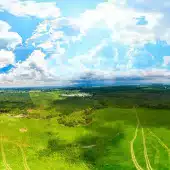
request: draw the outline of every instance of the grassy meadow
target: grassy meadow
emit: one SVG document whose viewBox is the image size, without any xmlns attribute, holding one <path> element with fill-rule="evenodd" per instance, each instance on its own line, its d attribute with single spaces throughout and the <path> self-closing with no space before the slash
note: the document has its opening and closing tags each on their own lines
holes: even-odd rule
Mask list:
<svg viewBox="0 0 170 170">
<path fill-rule="evenodd" d="M 0 90 L 0 169 L 4 170 L 136 170 L 166 170 L 170 169 L 170 90 L 161 86 L 142 87 L 128 86 L 127 87 L 79 88 L 44 90 Z"/>
</svg>

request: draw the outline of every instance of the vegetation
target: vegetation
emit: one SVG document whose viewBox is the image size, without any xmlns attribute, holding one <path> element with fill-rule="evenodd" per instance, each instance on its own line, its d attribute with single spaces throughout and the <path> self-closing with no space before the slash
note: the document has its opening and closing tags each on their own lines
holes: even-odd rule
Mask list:
<svg viewBox="0 0 170 170">
<path fill-rule="evenodd" d="M 141 87 L 131 86 L 126 87 L 81 88 L 72 88 L 57 90 L 58 89 L 36 90 L 30 90 L 22 89 L 2 90 L 0 93 L 0 151 L 0 169 L 29 170 L 107 170 L 111 170 L 158 169 L 170 169 L 170 116 L 169 112 L 170 104 L 170 87 L 158 86 Z M 91 94 L 89 95 L 80 95 L 82 94 Z M 73 94 L 81 94 L 79 95 L 71 95 Z"/>
</svg>

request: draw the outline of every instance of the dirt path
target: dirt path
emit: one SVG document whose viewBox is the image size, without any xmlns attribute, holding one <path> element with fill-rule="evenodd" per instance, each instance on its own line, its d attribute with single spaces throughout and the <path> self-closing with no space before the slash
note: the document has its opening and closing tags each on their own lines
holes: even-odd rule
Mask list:
<svg viewBox="0 0 170 170">
<path fill-rule="evenodd" d="M 30 170 L 29 165 L 28 167 L 26 156 L 24 151 L 22 147 L 23 146 L 21 146 L 17 144 L 17 145 L 20 149 L 22 155 L 23 161 L 24 166 L 25 170 Z"/>
<path fill-rule="evenodd" d="M 20 149 L 23 161 L 24 169 L 26 170 L 30 170 L 29 166 L 28 165 L 25 153 L 22 146 L 20 144 L 7 140 L 6 141 L 15 145 Z"/>
<path fill-rule="evenodd" d="M 147 152 L 146 142 L 144 130 L 142 127 L 142 136 L 143 140 L 144 154 L 145 160 L 147 169 L 149 170 L 153 170 L 150 164 L 150 160 L 149 160 Z"/>
<path fill-rule="evenodd" d="M 141 126 L 142 136 L 143 146 L 144 152 L 144 156 L 146 164 L 147 170 L 153 170 L 152 166 L 151 166 L 149 158 L 147 153 L 146 140 L 144 130 L 142 126 L 141 125 L 138 115 L 136 108 L 134 107 L 133 109 L 135 110 L 137 122 L 138 122 L 138 127 Z"/>
<path fill-rule="evenodd" d="M 160 157 L 160 153 L 158 152 L 160 152 L 158 148 L 152 144 L 152 146 L 156 151 L 155 157 L 154 160 L 154 164 L 159 164 Z"/>
<path fill-rule="evenodd" d="M 3 145 L 2 137 L 1 139 L 1 151 L 3 163 L 5 167 L 6 170 L 12 170 L 12 169 L 8 164 L 6 160 L 6 157 Z"/>
<path fill-rule="evenodd" d="M 28 167 L 26 156 L 22 146 L 20 146 L 22 145 L 15 142 L 13 142 L 7 139 L 4 140 L 4 141 L 12 144 L 16 146 L 20 149 L 22 158 L 23 160 L 24 169 L 26 170 L 30 170 L 29 165 Z M 3 147 L 3 142 L 2 144 L 3 141 L 1 137 L 1 151 L 3 155 L 4 156 L 2 156 L 4 161 L 3 161 L 6 166 L 7 164 L 9 168 L 6 170 L 11 170 L 11 169 L 7 163 L 6 164 L 6 159 Z"/>
<path fill-rule="evenodd" d="M 149 129 L 147 129 L 151 135 L 155 138 L 156 138 L 159 143 L 168 153 L 169 154 L 170 154 L 170 150 L 168 146 L 156 135 Z"/>
<path fill-rule="evenodd" d="M 137 114 L 136 112 L 137 124 L 134 136 L 130 143 L 130 148 L 132 160 L 137 170 L 143 170 L 143 169 L 138 163 L 135 155 L 134 148 L 134 143 L 136 139 L 138 133 L 138 129 L 140 124 L 139 120 L 137 116 Z"/>
<path fill-rule="evenodd" d="M 168 146 L 155 134 L 149 129 L 147 127 L 147 129 L 151 135 L 155 138 L 156 138 L 159 143 L 168 153 L 169 165 L 170 163 L 170 150 Z"/>
</svg>

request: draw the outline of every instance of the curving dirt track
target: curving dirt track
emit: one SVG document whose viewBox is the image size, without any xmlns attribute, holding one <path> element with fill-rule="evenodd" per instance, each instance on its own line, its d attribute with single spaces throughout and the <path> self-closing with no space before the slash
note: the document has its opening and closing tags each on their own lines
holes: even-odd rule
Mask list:
<svg viewBox="0 0 170 170">
<path fill-rule="evenodd" d="M 145 160 L 147 169 L 149 170 L 153 170 L 153 168 L 151 166 L 150 161 L 148 157 L 147 151 L 146 142 L 144 131 L 143 127 L 142 129 L 142 136 L 143 140 L 144 154 Z"/>
<path fill-rule="evenodd" d="M 137 137 L 138 131 L 138 130 L 140 123 L 138 117 L 137 118 L 137 114 L 136 112 L 137 124 L 134 136 L 130 143 L 130 147 L 131 157 L 134 164 L 137 170 L 143 170 L 143 169 L 139 164 L 137 161 L 134 150 L 134 143 Z"/>
<path fill-rule="evenodd" d="M 5 167 L 6 170 L 12 170 L 12 169 L 7 162 L 5 152 L 4 150 L 2 138 L 1 139 L 1 151 L 3 163 Z"/>
</svg>

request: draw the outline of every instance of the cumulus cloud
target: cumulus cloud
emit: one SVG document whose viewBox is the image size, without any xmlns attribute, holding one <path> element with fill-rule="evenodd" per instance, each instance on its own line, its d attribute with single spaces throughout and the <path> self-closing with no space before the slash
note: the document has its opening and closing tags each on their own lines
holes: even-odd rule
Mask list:
<svg viewBox="0 0 170 170">
<path fill-rule="evenodd" d="M 75 19 L 74 20 L 75 24 L 79 26 L 81 28 L 82 32 L 86 32 L 91 28 L 100 28 L 104 26 L 108 28 L 112 33 L 112 37 L 113 41 L 117 42 L 118 40 L 120 43 L 127 44 L 138 44 L 142 45 L 149 42 L 155 42 L 158 38 L 156 34 L 157 28 L 158 30 L 160 20 L 163 18 L 163 14 L 158 12 L 142 12 L 132 8 L 128 8 L 128 7 L 124 5 L 120 5 L 116 3 L 99 3 L 101 4 L 97 5 L 96 9 L 90 10 L 85 11 L 79 18 Z M 145 17 L 146 21 L 147 19 L 148 24 L 144 25 L 139 25 L 137 24 L 138 20 L 141 17 Z"/>
<path fill-rule="evenodd" d="M 56 7 L 56 3 L 52 2 L 37 2 L 34 0 L 22 1 L 24 0 L 1 0 L 0 3 L 0 10 L 2 11 L 6 11 L 16 16 L 34 16 L 38 18 L 56 18 L 60 16 L 60 9 Z"/>
<path fill-rule="evenodd" d="M 8 73 L 4 73 L 0 74 L 0 86 L 3 87 L 14 87 L 25 86 L 25 87 L 32 86 L 50 86 L 48 85 L 60 86 L 71 85 L 73 82 L 71 80 L 63 78 L 61 78 L 61 76 L 56 75 L 52 68 L 48 65 L 48 61 L 49 60 L 45 59 L 45 54 L 40 50 L 35 50 L 26 60 L 22 62 L 16 63 L 14 68 L 11 69 Z"/>
<path fill-rule="evenodd" d="M 101 63 L 102 59 L 100 56 L 100 52 L 106 45 L 107 47 L 107 45 L 106 41 L 103 41 L 101 42 L 95 47 L 91 49 L 85 54 L 77 56 L 72 57 L 74 58 L 68 59 L 68 63 L 71 64 L 71 67 L 76 68 L 77 68 L 82 71 L 83 71 L 83 67 L 84 69 L 88 69 L 88 65 L 93 66 L 95 68 L 100 66 L 100 61 Z"/>
<path fill-rule="evenodd" d="M 69 83 L 79 80 L 109 80 L 113 81 L 120 80 L 135 80 L 146 82 L 170 81 L 170 71 L 166 69 L 161 69 L 154 68 L 153 60 L 156 58 L 145 49 L 145 45 L 148 43 L 156 44 L 157 40 L 162 40 L 169 44 L 170 44 L 170 32 L 169 25 L 166 21 L 165 16 L 165 12 L 161 10 L 144 10 L 145 1 L 135 2 L 136 3 L 143 3 L 143 9 L 133 8 L 133 6 L 129 6 L 131 0 L 122 0 L 118 1 L 114 0 L 98 4 L 95 9 L 87 10 L 75 18 L 71 17 L 65 18 L 60 16 L 60 10 L 57 8 L 55 3 L 49 2 L 44 2 L 13 0 L 8 0 L 4 2 L 0 2 L 0 9 L 7 11 L 16 16 L 33 16 L 46 19 L 37 25 L 37 27 L 30 38 L 26 40 L 27 45 L 32 45 L 37 49 L 24 61 L 15 64 L 15 68 L 13 68 L 6 74 L 0 74 L 0 86 L 2 83 L 20 85 L 20 84 L 29 85 L 41 84 L 46 85 Z M 5 62 L 2 62 L 2 66 L 9 63 L 14 63 L 13 56 L 9 49 L 15 49 L 18 44 L 21 44 L 22 40 L 18 34 L 10 31 L 10 26 L 4 22 L 0 22 L 0 35 L 0 49 L 8 49 L 7 51 L 0 52 L 0 57 L 5 53 L 6 60 L 2 58 Z M 106 30 L 110 33 L 110 38 L 99 41 L 98 45 L 95 43 L 90 43 L 93 45 L 85 52 L 78 51 L 79 54 L 68 54 L 67 51 L 77 41 L 81 42 L 85 39 L 87 42 L 87 36 L 91 29 L 93 30 L 100 29 Z M 164 66 L 169 64 L 170 62 L 169 56 L 164 56 Z M 109 55 L 107 49 L 105 52 L 101 51 L 109 45 L 113 47 Z M 145 20 L 145 23 L 141 22 L 141 18 Z M 96 41 L 91 39 L 90 39 L 90 41 Z"/>
<path fill-rule="evenodd" d="M 96 29 L 106 27 L 111 31 L 111 35 L 114 42 L 119 42 L 126 45 L 138 45 L 142 46 L 148 43 L 156 43 L 157 39 L 158 40 L 166 41 L 170 45 L 170 40 L 169 17 L 170 13 L 163 8 L 168 5 L 164 3 L 158 0 L 160 2 L 150 1 L 146 1 L 141 4 L 147 4 L 146 5 L 148 10 L 147 11 L 144 5 L 141 5 L 139 8 L 137 5 L 139 3 L 133 1 L 132 4 L 136 4 L 136 6 L 130 4 L 131 0 L 127 0 L 119 1 L 112 0 L 108 2 L 98 4 L 96 8 L 91 10 L 87 10 L 81 14 L 79 18 L 74 18 L 73 21 L 76 25 L 80 27 L 82 32 L 86 33 L 89 29 L 94 28 Z M 144 18 L 146 24 L 138 24 L 141 18 Z"/>
<path fill-rule="evenodd" d="M 80 29 L 73 24 L 72 24 L 70 20 L 66 18 L 60 18 L 56 19 L 46 20 L 39 24 L 33 34 L 27 41 L 28 44 L 32 44 L 41 48 L 46 51 L 55 53 L 58 51 L 59 54 L 63 54 L 65 50 L 64 49 L 62 46 L 63 44 L 68 45 L 69 43 L 74 41 L 75 43 L 76 37 L 78 37 L 80 33 Z"/>
<path fill-rule="evenodd" d="M 3 84 L 10 85 L 10 84 L 17 85 L 21 84 L 24 85 L 36 85 L 37 82 L 39 84 L 44 83 L 51 82 L 55 80 L 55 76 L 51 73 L 50 68 L 47 67 L 47 64 L 45 59 L 45 55 L 42 51 L 38 50 L 35 50 L 26 60 L 22 62 L 16 63 L 15 68 L 11 69 L 8 73 L 0 74 L 0 84 L 3 85 Z"/>
<path fill-rule="evenodd" d="M 164 56 L 163 59 L 163 66 L 166 66 L 170 64 L 170 56 Z"/>
<path fill-rule="evenodd" d="M 16 47 L 17 46 L 21 44 L 22 44 L 22 39 L 20 35 L 18 33 L 10 31 L 11 27 L 7 22 L 3 21 L 0 20 L 0 68 L 2 68 L 10 64 L 14 65 L 15 63 L 15 56 L 13 51 Z"/>
<path fill-rule="evenodd" d="M 0 32 L 4 32 L 9 30 L 11 28 L 9 24 L 4 21 L 1 21 L 0 19 Z"/>
<path fill-rule="evenodd" d="M 17 68 L 13 69 L 12 74 L 16 75 L 20 79 L 22 80 L 22 78 L 25 79 L 33 79 L 39 81 L 44 81 L 52 79 L 54 75 L 50 72 L 50 70 L 47 66 L 47 61 L 45 59 L 45 54 L 40 50 L 35 50 L 24 62 L 18 63 L 17 62 L 16 67 Z"/>
<path fill-rule="evenodd" d="M 119 52 L 117 48 L 114 48 L 113 52 L 114 54 L 113 53 L 114 62 L 117 63 L 119 59 Z"/>
<path fill-rule="evenodd" d="M 15 56 L 13 52 L 4 50 L 0 50 L 0 68 L 4 67 L 10 64 L 14 64 L 15 62 Z"/>
<path fill-rule="evenodd" d="M 95 9 L 84 11 L 79 17 L 75 18 L 62 18 L 46 20 L 39 24 L 31 37 L 27 41 L 28 44 L 31 43 L 37 47 L 41 48 L 49 53 L 51 59 L 57 58 L 56 65 L 53 63 L 53 67 L 57 66 L 55 73 L 65 75 L 69 80 L 71 76 L 73 80 L 84 74 L 91 71 L 94 72 L 100 77 L 99 75 L 103 75 L 103 78 L 109 77 L 109 75 L 113 75 L 111 77 L 118 76 L 122 69 L 125 77 L 126 76 L 124 72 L 130 71 L 138 75 L 138 71 L 131 71 L 134 69 L 134 65 L 139 65 L 144 67 L 149 66 L 149 62 L 155 58 L 142 48 L 146 43 L 155 43 L 159 39 L 168 39 L 163 30 L 158 36 L 157 32 L 161 26 L 160 24 L 163 18 L 163 14 L 160 12 L 154 12 L 142 11 L 132 8 L 128 8 L 127 1 L 121 1 L 117 3 L 119 1 L 110 1 L 112 2 L 98 4 Z M 87 35 L 88 31 L 92 28 L 99 29 L 103 28 L 107 28 L 111 35 L 111 41 L 108 43 L 118 43 L 122 45 L 127 46 L 128 48 L 123 57 L 120 54 L 118 49 L 115 47 L 113 51 L 114 55 L 112 62 L 116 62 L 116 67 L 114 68 L 108 66 L 107 70 L 109 70 L 108 72 L 101 68 L 105 61 L 107 57 L 106 55 L 104 59 L 100 54 L 100 50 L 106 46 L 107 40 L 92 48 L 84 54 L 80 55 L 67 59 L 67 63 L 63 63 L 63 60 L 61 56 L 64 56 L 67 49 L 62 46 L 68 44 L 68 46 L 71 42 L 78 41 L 76 40 L 82 41 L 82 37 Z M 148 23 L 143 25 L 138 25 L 139 18 L 143 17 Z M 119 62 L 121 58 L 122 62 Z M 148 55 L 146 60 L 146 55 Z M 79 70 L 79 73 L 76 71 Z"/>
<path fill-rule="evenodd" d="M 18 33 L 10 31 L 11 27 L 9 24 L 4 21 L 1 21 L 0 19 L 0 49 L 13 49 L 11 50 L 15 49 L 16 46 L 22 43 L 22 39 L 20 35 Z"/>
</svg>

